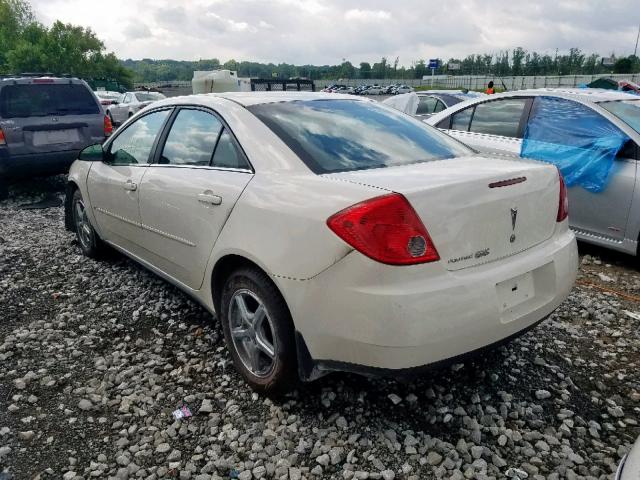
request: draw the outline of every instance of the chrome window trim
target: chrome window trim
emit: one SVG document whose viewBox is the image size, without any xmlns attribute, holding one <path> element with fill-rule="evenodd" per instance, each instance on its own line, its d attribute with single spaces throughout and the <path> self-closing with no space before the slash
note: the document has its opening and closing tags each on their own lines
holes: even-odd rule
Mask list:
<svg viewBox="0 0 640 480">
<path fill-rule="evenodd" d="M 208 165 L 191 165 L 169 164 L 165 164 L 152 163 L 144 166 L 150 167 L 171 168 L 201 169 L 208 170 L 228 171 L 240 173 L 246 173 L 253 174 L 254 172 L 249 169 L 245 169 L 226 167 L 216 167 Z"/>
</svg>

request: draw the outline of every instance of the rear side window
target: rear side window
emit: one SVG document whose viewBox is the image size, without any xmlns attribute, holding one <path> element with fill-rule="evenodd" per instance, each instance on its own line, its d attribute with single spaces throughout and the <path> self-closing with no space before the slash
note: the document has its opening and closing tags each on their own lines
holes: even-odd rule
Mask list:
<svg viewBox="0 0 640 480">
<path fill-rule="evenodd" d="M 0 116 L 7 118 L 41 116 L 56 116 L 90 114 L 99 114 L 101 110 L 91 92 L 83 84 L 20 84 L 16 85 L 7 85 L 0 90 Z"/>
<path fill-rule="evenodd" d="M 374 103 L 354 100 L 313 100 L 254 105 L 248 108 L 292 149 L 311 170 L 318 174 L 395 166 L 444 159 L 469 154 L 470 150 L 444 134 L 400 112 L 378 106 Z"/>
<path fill-rule="evenodd" d="M 156 138 L 171 110 L 164 110 L 151 113 L 138 119 L 126 127 L 122 132 L 118 131 L 117 137 L 111 143 L 110 148 L 109 163 L 113 165 L 130 165 L 145 164 L 149 163 L 149 157 Z"/>
<path fill-rule="evenodd" d="M 192 110 L 184 109 L 179 112 L 171 128 L 164 146 L 159 162 L 161 164 L 208 166 L 211 160 L 216 143 L 223 124 L 212 114 L 199 110 Z"/>
<path fill-rule="evenodd" d="M 446 109 L 446 107 L 444 103 L 440 100 L 437 100 L 437 102 L 434 109 L 434 113 L 437 113 Z"/>
<path fill-rule="evenodd" d="M 247 162 L 236 146 L 230 133 L 224 128 L 217 145 L 213 159 L 213 167 L 245 169 L 250 168 Z"/>
<path fill-rule="evenodd" d="M 477 133 L 481 133 L 509 137 L 518 137 L 520 134 L 520 126 L 522 117 L 529 100 L 526 98 L 517 98 L 492 101 L 476 105 L 469 131 Z"/>
<path fill-rule="evenodd" d="M 434 109 L 438 101 L 433 97 L 425 96 L 419 97 L 419 103 L 417 108 L 416 115 L 430 114 L 434 112 Z"/>
<path fill-rule="evenodd" d="M 452 116 L 451 127 L 452 130 L 467 131 L 469 130 L 469 126 L 473 111 L 473 107 L 471 107 L 456 113 Z"/>
</svg>

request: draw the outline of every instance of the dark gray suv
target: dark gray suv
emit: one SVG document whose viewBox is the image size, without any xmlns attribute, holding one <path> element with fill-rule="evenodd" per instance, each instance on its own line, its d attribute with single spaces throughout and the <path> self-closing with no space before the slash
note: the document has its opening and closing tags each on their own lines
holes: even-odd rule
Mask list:
<svg viewBox="0 0 640 480">
<path fill-rule="evenodd" d="M 6 196 L 7 180 L 12 179 L 65 173 L 80 151 L 87 146 L 102 142 L 111 132 L 112 126 L 99 101 L 86 83 L 81 79 L 44 76 L 17 75 L 13 76 L 0 76 L 0 198 Z"/>
</svg>

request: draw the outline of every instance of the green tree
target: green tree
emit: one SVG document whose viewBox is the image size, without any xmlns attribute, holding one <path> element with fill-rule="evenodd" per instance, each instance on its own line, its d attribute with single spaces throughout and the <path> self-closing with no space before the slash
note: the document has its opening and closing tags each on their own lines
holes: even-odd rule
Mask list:
<svg viewBox="0 0 640 480">
<path fill-rule="evenodd" d="M 366 62 L 361 62 L 360 65 L 360 77 L 364 79 L 372 78 L 371 77 L 371 67 L 370 63 Z"/>
<path fill-rule="evenodd" d="M 32 9 L 29 3 L 24 0 L 0 0 L 0 72 L 6 71 L 6 59 L 8 52 L 16 47 L 24 30 L 36 20 Z"/>
<path fill-rule="evenodd" d="M 614 73 L 632 73 L 633 69 L 633 55 L 628 57 L 624 57 L 617 59 L 613 67 Z"/>
</svg>

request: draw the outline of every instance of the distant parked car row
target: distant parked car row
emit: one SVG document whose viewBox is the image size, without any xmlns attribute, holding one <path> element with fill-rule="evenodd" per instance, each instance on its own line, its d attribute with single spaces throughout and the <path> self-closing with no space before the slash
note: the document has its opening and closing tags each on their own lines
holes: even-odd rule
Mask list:
<svg viewBox="0 0 640 480">
<path fill-rule="evenodd" d="M 321 91 L 327 93 L 336 93 L 360 95 L 394 95 L 408 93 L 414 91 L 413 88 L 401 83 L 394 84 L 383 86 L 376 84 L 361 85 L 356 87 L 338 84 L 334 84 L 326 87 Z"/>
</svg>

